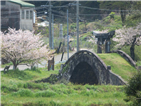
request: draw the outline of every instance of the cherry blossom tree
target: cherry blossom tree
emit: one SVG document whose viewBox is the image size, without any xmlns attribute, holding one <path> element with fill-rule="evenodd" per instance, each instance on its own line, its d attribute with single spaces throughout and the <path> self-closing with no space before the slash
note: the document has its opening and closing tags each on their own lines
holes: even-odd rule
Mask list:
<svg viewBox="0 0 141 106">
<path fill-rule="evenodd" d="M 125 26 L 121 29 L 116 30 L 116 37 L 113 38 L 113 41 L 117 41 L 119 43 L 115 46 L 119 48 L 117 49 L 121 49 L 123 46 L 127 45 L 130 46 L 130 54 L 132 59 L 134 60 L 135 59 L 135 55 L 134 50 L 136 44 L 137 46 L 141 45 L 141 23 L 139 24 L 138 25 L 134 27 L 126 28 Z"/>
<path fill-rule="evenodd" d="M 19 64 L 23 62 L 27 63 L 31 62 L 33 63 L 38 62 L 43 59 L 48 59 L 50 53 L 48 48 L 47 50 L 47 47 L 41 39 L 41 35 L 40 34 L 34 35 L 34 34 L 33 30 L 32 32 L 28 30 L 23 31 L 21 30 L 17 30 L 9 28 L 7 33 L 3 34 L 5 33 L 0 32 L 0 34 L 2 37 L 2 48 L 1 46 L 2 52 L 2 58 L 5 58 L 9 60 L 13 63 L 13 70 L 15 70 Z"/>
</svg>

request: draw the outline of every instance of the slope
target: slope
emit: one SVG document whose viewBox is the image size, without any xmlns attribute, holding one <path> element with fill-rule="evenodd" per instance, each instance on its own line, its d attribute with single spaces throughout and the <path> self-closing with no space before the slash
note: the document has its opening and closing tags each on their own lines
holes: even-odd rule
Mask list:
<svg viewBox="0 0 141 106">
<path fill-rule="evenodd" d="M 113 71 L 114 73 L 119 75 L 120 76 L 126 81 L 128 81 L 131 76 L 132 78 L 132 76 L 137 70 L 132 66 L 122 57 L 118 54 L 116 53 L 107 53 L 109 54 L 105 53 L 106 54 L 98 54 L 98 55 L 104 62 L 108 67 L 108 65 L 111 66 L 112 73 Z"/>
</svg>

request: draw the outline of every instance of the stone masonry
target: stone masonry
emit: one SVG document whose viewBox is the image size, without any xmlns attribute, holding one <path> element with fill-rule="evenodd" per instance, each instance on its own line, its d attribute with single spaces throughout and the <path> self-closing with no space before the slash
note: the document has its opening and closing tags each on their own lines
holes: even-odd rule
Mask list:
<svg viewBox="0 0 141 106">
<path fill-rule="evenodd" d="M 95 75 L 95 80 L 97 80 L 97 83 L 94 84 L 106 84 L 119 85 L 123 85 L 127 83 L 119 76 L 111 72 L 110 68 L 109 68 L 110 66 L 107 67 L 105 64 L 96 54 L 86 50 L 81 50 L 83 51 L 79 51 L 70 57 L 66 62 L 66 63 L 61 66 L 61 70 L 59 72 L 58 79 L 63 82 L 69 82 L 70 80 L 73 75 L 75 68 L 80 64 L 85 62 L 86 63 L 90 66 Z M 84 67 L 85 69 L 85 66 L 81 66 Z"/>
</svg>

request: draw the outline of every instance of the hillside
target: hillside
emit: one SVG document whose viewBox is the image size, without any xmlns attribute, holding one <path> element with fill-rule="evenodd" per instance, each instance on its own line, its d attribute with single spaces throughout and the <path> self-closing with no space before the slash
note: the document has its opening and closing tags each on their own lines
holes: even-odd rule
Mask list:
<svg viewBox="0 0 141 106">
<path fill-rule="evenodd" d="M 132 66 L 122 57 L 118 54 L 116 53 L 110 53 L 106 54 L 98 54 L 98 55 L 104 62 L 107 66 L 110 65 L 111 67 L 112 72 L 114 72 L 114 73 L 119 75 L 120 76 L 126 81 L 128 81 L 131 76 L 132 78 L 132 76 L 137 70 Z"/>
</svg>

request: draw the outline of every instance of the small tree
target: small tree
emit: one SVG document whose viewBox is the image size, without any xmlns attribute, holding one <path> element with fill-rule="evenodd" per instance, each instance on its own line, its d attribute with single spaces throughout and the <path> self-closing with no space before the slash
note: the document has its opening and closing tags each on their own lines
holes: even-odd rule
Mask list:
<svg viewBox="0 0 141 106">
<path fill-rule="evenodd" d="M 125 46 L 129 45 L 130 47 L 130 54 L 132 59 L 134 60 L 135 59 L 135 55 L 134 50 L 136 44 L 137 46 L 141 45 L 141 24 L 140 24 L 135 27 L 126 28 L 125 26 L 121 29 L 116 30 L 116 37 L 113 38 L 113 41 L 116 41 L 120 43 L 115 46 L 118 47 L 120 50 L 123 46 L 127 45 Z"/>
<path fill-rule="evenodd" d="M 41 39 L 41 35 L 40 34 L 34 35 L 34 32 L 29 31 L 27 30 L 23 31 L 21 30 L 17 30 L 9 28 L 8 31 L 9 32 L 5 34 L 1 32 L 2 38 L 2 58 L 6 58 L 12 62 L 13 64 L 13 70 L 15 70 L 20 63 L 25 62 L 31 62 L 35 63 L 33 62 L 38 62 L 42 59 L 47 59 L 49 56 L 49 49 L 47 49 L 47 47 Z"/>
<path fill-rule="evenodd" d="M 141 72 L 136 73 L 129 81 L 128 84 L 125 88 L 125 91 L 127 98 L 123 100 L 127 101 L 125 102 L 132 101 L 134 106 L 140 106 L 141 104 Z"/>
</svg>

